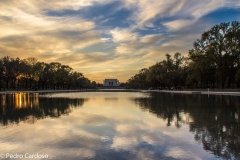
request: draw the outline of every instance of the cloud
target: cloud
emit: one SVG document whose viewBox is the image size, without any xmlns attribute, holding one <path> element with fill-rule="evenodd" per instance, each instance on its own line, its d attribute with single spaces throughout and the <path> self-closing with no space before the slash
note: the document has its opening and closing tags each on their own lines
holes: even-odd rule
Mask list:
<svg viewBox="0 0 240 160">
<path fill-rule="evenodd" d="M 184 20 L 178 19 L 180 20 L 176 20 L 164 23 L 164 27 L 165 26 L 170 30 L 179 30 L 194 23 L 196 21 L 190 20 Z"/>
<path fill-rule="evenodd" d="M 90 78 L 102 83 L 103 80 L 107 78 L 116 78 L 120 80 L 120 82 L 122 82 L 126 81 L 124 80 L 129 78 L 137 72 L 139 68 L 137 68 L 135 67 L 139 65 L 136 63 L 140 57 L 132 55 L 131 56 L 127 55 L 122 55 L 109 57 L 109 55 L 106 55 L 106 58 L 102 61 L 97 63 L 93 63 L 90 65 L 81 66 L 79 62 L 79 70 L 85 74 L 83 75 L 85 75 Z M 131 59 L 130 61 L 128 60 Z"/>
<path fill-rule="evenodd" d="M 105 42 L 109 42 L 113 39 L 111 38 L 101 38 L 101 41 Z"/>
<path fill-rule="evenodd" d="M 95 23 L 93 21 L 85 20 L 80 17 L 74 16 L 68 17 L 70 16 L 57 16 L 59 17 L 45 15 L 41 9 L 38 5 L 38 1 L 25 1 L 22 3 L 15 1 L 4 1 L 0 7 L 0 20 L 1 24 L 0 31 L 0 49 L 5 52 L 1 52 L 1 56 L 8 55 L 21 55 L 21 58 L 25 58 L 29 56 L 33 56 L 40 59 L 46 58 L 49 60 L 53 60 L 59 58 L 57 57 L 68 55 L 75 52 L 75 50 L 79 50 L 101 42 L 100 37 L 97 31 L 91 30 L 95 27 Z M 32 9 L 27 10 L 23 9 L 24 5 L 36 9 L 30 10 Z M 57 1 L 56 6 L 62 3 L 65 3 L 65 1 Z M 46 7 L 50 1 L 46 1 L 46 5 L 41 5 Z M 76 1 L 72 4 L 68 0 L 68 4 L 75 5 Z M 86 3 L 82 1 L 81 3 Z"/>
<path fill-rule="evenodd" d="M 116 28 L 112 30 L 110 30 L 110 32 L 113 38 L 113 41 L 116 43 L 120 42 L 124 42 L 135 41 L 137 39 L 138 35 L 138 34 L 133 32 L 129 29 L 124 29 Z"/>
<path fill-rule="evenodd" d="M 140 40 L 140 42 L 146 45 L 153 46 L 155 44 L 161 43 L 160 42 L 165 40 L 166 38 L 161 34 L 150 34 L 148 35 L 142 36 Z"/>
<path fill-rule="evenodd" d="M 135 11 L 130 19 L 133 20 L 138 27 L 143 28 L 146 26 L 153 26 L 153 24 L 152 23 L 159 18 L 168 17 L 172 16 L 179 12 L 183 7 L 186 2 L 187 1 L 177 1 L 179 0 L 170 1 L 146 0 L 139 1 L 135 0 L 125 0 L 124 7 L 133 9 L 134 7 Z"/>
<path fill-rule="evenodd" d="M 138 45 L 134 43 L 131 44 L 123 43 L 124 44 L 120 44 L 116 47 L 115 52 L 116 50 L 116 54 L 133 54 L 136 50 L 136 48 L 140 45 Z"/>
<path fill-rule="evenodd" d="M 219 9 L 224 7 L 233 8 L 239 8 L 240 4 L 239 0 L 208 0 L 204 1 L 192 0 L 193 1 L 183 0 L 162 1 L 156 0 L 124 0 L 120 2 L 105 0 L 54 0 L 50 1 L 44 0 L 34 0 L 18 1 L 12 0 L 1 0 L 0 5 L 0 56 L 7 56 L 24 58 L 31 57 L 35 57 L 40 61 L 48 62 L 55 61 L 69 65 L 75 69 L 85 74 L 95 78 L 102 77 L 101 73 L 106 73 L 108 77 L 118 77 L 124 81 L 128 79 L 131 73 L 144 67 L 148 67 L 163 59 L 165 54 L 179 52 L 186 54 L 191 47 L 194 40 L 199 37 L 202 32 L 212 26 L 212 22 L 205 20 L 204 16 Z M 123 74 L 116 73 L 118 71 Z"/>
<path fill-rule="evenodd" d="M 234 7 L 239 6 L 239 1 L 224 0 L 218 1 L 220 0 L 208 0 L 204 1 L 192 0 L 193 1 L 183 0 L 162 1 L 156 0 L 140 0 L 142 1 L 134 0 L 125 0 L 123 6 L 134 11 L 132 15 L 131 20 L 135 23 L 136 27 L 140 28 L 153 27 L 153 23 L 157 20 L 162 20 L 166 25 L 168 27 L 176 29 L 181 29 L 184 25 L 178 24 L 183 22 L 186 25 L 193 23 L 203 16 L 218 9 L 222 7 Z M 175 23 L 176 24 L 181 27 L 178 28 L 173 26 Z M 176 20 L 176 18 L 182 18 L 182 20 Z M 168 20 L 164 19 L 168 18 Z"/>
<path fill-rule="evenodd" d="M 101 24 L 104 24 L 114 19 L 115 18 L 107 18 L 103 20 L 99 23 Z"/>
<path fill-rule="evenodd" d="M 41 60 L 43 59 L 47 59 L 47 62 L 55 60 L 65 56 L 73 54 L 76 50 L 80 50 L 90 46 L 101 42 L 100 37 L 97 31 L 91 30 L 95 27 L 95 23 L 91 21 L 85 20 L 80 17 L 55 17 L 47 16 L 43 14 L 32 14 L 13 6 L 13 7 L 8 9 L 2 8 L 0 15 L 6 18 L 1 18 L 0 21 L 2 25 L 0 28 L 0 49 L 4 52 L 0 52 L 2 56 L 7 55 L 14 56 L 21 55 L 21 58 L 26 58 L 30 56 L 33 56 Z"/>
<path fill-rule="evenodd" d="M 133 38 L 132 40 L 128 41 L 119 41 L 122 43 L 118 43 L 115 49 L 115 53 L 119 55 L 124 54 L 138 55 L 143 54 L 149 54 L 147 53 L 157 45 L 167 39 L 160 34 L 148 34 L 150 35 L 139 36 L 138 34 L 138 38 Z"/>
<path fill-rule="evenodd" d="M 13 35 L 20 35 L 31 36 L 31 34 L 45 32 L 53 32 L 65 30 L 78 31 L 85 31 L 93 29 L 95 27 L 95 23 L 90 21 L 84 20 L 78 17 L 53 17 L 49 16 L 41 15 L 30 14 L 21 10 L 13 11 L 13 9 L 9 10 L 5 11 L 7 12 L 0 13 L 0 15 L 7 17 L 9 18 L 7 19 L 0 19 L 3 25 L 0 29 L 1 37 L 3 37 Z"/>
<path fill-rule="evenodd" d="M 31 36 L 27 36 L 23 35 L 19 36 L 12 36 L 1 38 L 0 43 L 1 41 L 0 48 L 6 51 L 4 54 L 12 55 L 17 54 L 22 55 L 21 58 L 26 58 L 30 56 L 33 56 L 40 59 L 48 59 L 47 61 L 56 59 L 54 60 L 62 59 L 59 57 L 65 57 L 61 60 L 66 60 L 68 56 L 72 55 L 77 58 L 78 54 L 74 55 L 72 54 L 80 52 L 77 50 L 80 50 L 93 45 L 101 42 L 97 32 L 95 31 L 89 31 L 82 33 L 76 32 L 72 34 L 65 32 L 69 31 L 58 31 L 54 32 L 45 32 L 32 34 Z M 59 61 L 62 62 L 64 61 Z"/>
<path fill-rule="evenodd" d="M 17 1 L 14 1 L 10 0 L 9 2 L 5 0 L 5 1 L 1 3 L 6 6 L 12 5 L 10 6 L 18 6 L 18 8 L 23 9 L 28 8 L 28 11 L 32 12 L 36 12 L 50 10 L 60 11 L 63 10 L 78 10 L 87 7 L 92 6 L 96 4 L 100 4 L 100 5 L 104 4 L 111 3 L 111 1 L 105 0 L 65 0 L 50 0 L 52 1 L 44 0 L 40 0 L 42 1 L 36 0 Z"/>
</svg>

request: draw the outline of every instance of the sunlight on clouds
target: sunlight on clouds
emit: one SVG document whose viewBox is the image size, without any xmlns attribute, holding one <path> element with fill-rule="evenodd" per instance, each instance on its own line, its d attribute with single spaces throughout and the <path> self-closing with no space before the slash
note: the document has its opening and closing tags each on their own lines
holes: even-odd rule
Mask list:
<svg viewBox="0 0 240 160">
<path fill-rule="evenodd" d="M 207 3 L 208 1 L 207 6 L 205 1 L 205 3 L 200 1 L 198 1 L 198 5 L 196 5 L 192 6 L 188 12 L 189 13 L 191 13 L 194 17 L 198 19 L 199 18 L 206 14 L 215 10 L 224 6 L 224 2 L 226 2 L 226 0 L 208 0 Z"/>
<path fill-rule="evenodd" d="M 136 40 L 138 36 L 137 33 L 133 33 L 131 30 L 127 29 L 126 29 L 114 28 L 116 29 L 110 30 L 110 32 L 113 38 L 113 40 L 115 43 L 120 42 L 125 42 L 132 41 Z"/>
<path fill-rule="evenodd" d="M 106 4 L 112 1 L 106 0 L 50 0 L 52 1 L 46 0 L 40 0 L 42 1 L 37 1 L 35 2 L 38 6 L 39 7 L 43 9 L 52 10 L 78 10 L 82 8 L 94 5 L 95 3 L 100 4 Z"/>
<path fill-rule="evenodd" d="M 81 66 L 81 68 L 83 71 L 87 70 L 92 74 L 96 76 L 105 76 L 105 79 L 109 74 L 112 75 L 116 75 L 120 77 L 118 78 L 122 77 L 125 73 L 131 72 L 132 74 L 133 72 L 133 68 L 129 67 L 130 66 L 134 67 L 133 66 L 132 62 L 137 61 L 138 57 L 134 56 L 123 55 L 118 57 L 109 57 L 109 56 L 106 52 L 105 55 L 101 55 L 99 62 L 97 63 L 98 58 L 96 58 L 96 62 L 89 65 L 87 65 L 91 62 L 87 62 L 87 64 L 83 66 Z M 94 56 L 85 56 L 85 58 L 89 58 Z M 89 61 L 92 61 L 90 58 Z M 136 71 L 137 71 L 135 68 L 134 69 Z M 131 61 L 128 60 L 131 59 Z M 98 68 L 98 70 L 95 69 Z M 122 76 L 120 76 L 121 74 Z"/>
<path fill-rule="evenodd" d="M 101 41 L 105 42 L 109 42 L 113 39 L 109 38 L 101 38 Z"/>
<path fill-rule="evenodd" d="M 95 68 L 90 68 L 89 67 L 88 72 L 84 72 L 85 74 L 83 75 L 85 75 L 91 79 L 96 80 L 94 81 L 102 83 L 104 79 L 109 78 L 117 78 L 120 82 L 124 82 L 133 75 L 138 72 L 138 69 L 130 70 L 132 69 L 125 70 L 127 69 L 121 69 L 121 68 L 117 70 L 110 69 L 107 67 L 100 67 L 97 72 Z"/>
<path fill-rule="evenodd" d="M 0 47 L 3 52 L 1 52 L 2 56 L 6 54 L 16 58 L 16 54 L 22 58 L 26 58 L 30 56 L 36 57 L 40 60 L 45 59 L 44 62 L 58 61 L 58 59 L 60 63 L 69 64 L 73 67 L 77 67 L 74 64 L 76 60 L 82 60 L 90 62 L 96 62 L 97 60 L 91 61 L 94 59 L 99 58 L 99 56 L 93 55 L 94 56 L 88 55 L 83 56 L 73 53 L 85 48 L 101 42 L 100 37 L 97 31 L 87 31 L 95 28 L 95 23 L 90 21 L 86 21 L 78 17 L 54 17 L 46 16 L 42 14 L 31 14 L 17 8 L 9 7 L 9 10 L 4 10 L 4 8 L 0 11 L 0 15 L 4 16 L 9 18 L 2 19 L 0 20 L 4 22 L 2 27 L 0 27 L 1 36 L 2 36 Z"/>
<path fill-rule="evenodd" d="M 191 20 L 173 20 L 175 21 L 171 21 L 163 24 L 165 25 L 165 26 L 171 30 L 178 30 L 190 25 L 191 24 L 192 24 L 195 22 Z"/>
<path fill-rule="evenodd" d="M 8 25 L 2 25 L 0 29 L 0 38 L 13 35 L 24 35 L 28 33 L 29 32 L 24 30 L 12 28 L 7 26 Z M 0 23 L 3 24 L 5 23 L 0 20 Z M 1 42 L 1 38 L 0 40 Z"/>
<path fill-rule="evenodd" d="M 164 25 L 168 27 L 173 30 L 179 30 L 194 23 L 202 17 L 220 8 L 228 6 L 228 7 L 232 7 L 236 6 L 237 3 L 235 2 L 231 3 L 231 1 L 227 0 L 213 0 L 201 1 L 195 0 L 193 1 L 182 1 L 184 4 L 185 5 L 181 4 L 182 8 L 183 9 L 179 10 L 179 15 L 181 15 L 183 17 L 187 17 L 191 16 L 192 17 L 191 19 L 187 18 L 188 19 L 182 19 L 165 22 Z"/>
<path fill-rule="evenodd" d="M 118 55 L 127 54 L 138 55 L 142 54 L 146 54 L 152 49 L 159 43 L 167 39 L 160 34 L 150 34 L 152 35 L 148 35 L 142 36 L 143 37 L 138 36 L 138 39 L 134 39 L 130 42 L 123 42 L 118 44 L 115 50 L 115 53 Z"/>
<path fill-rule="evenodd" d="M 208 0 L 204 1 L 194 0 L 190 1 L 186 0 L 174 0 L 170 1 L 148 0 L 140 0 L 142 1 L 134 0 L 125 0 L 123 6 L 129 9 L 134 9 L 135 11 L 132 16 L 131 18 L 135 23 L 137 27 L 141 28 L 150 27 L 154 27 L 148 25 L 151 24 L 156 20 L 160 18 L 163 18 L 175 16 L 184 18 L 188 18 L 185 20 L 188 21 L 186 25 L 190 24 L 194 22 L 203 16 L 215 10 L 225 6 L 234 7 L 238 5 L 239 7 L 239 2 L 227 0 Z M 173 23 L 171 19 L 165 22 L 166 23 L 173 24 L 177 20 L 173 19 Z M 177 29 L 182 29 L 180 28 L 185 26 L 183 25 L 179 28 L 175 27 L 171 25 L 170 28 Z M 177 24 L 178 26 L 181 24 Z"/>
<path fill-rule="evenodd" d="M 63 21 L 63 26 L 65 27 L 61 27 L 64 29 L 71 30 L 81 31 L 85 31 L 93 29 L 95 27 L 95 23 L 94 22 L 81 20 L 74 18 L 69 18 L 67 19 L 72 19 L 72 21 Z M 78 23 L 73 23 L 71 22 L 75 22 L 74 21 Z"/>
<path fill-rule="evenodd" d="M 100 39 L 98 35 L 95 31 L 91 31 L 87 32 L 83 33 L 85 34 L 76 35 L 70 36 L 72 35 L 66 35 L 62 32 L 47 32 L 42 35 L 34 35 L 30 37 L 26 37 L 24 36 L 20 37 L 8 38 L 3 39 L 1 44 L 0 45 L 1 48 L 5 48 L 6 52 L 14 54 L 18 53 L 18 54 L 24 56 L 21 58 L 26 58 L 26 56 L 30 56 L 31 55 L 38 58 L 44 56 L 46 52 L 47 53 L 45 58 L 47 58 L 47 63 L 51 57 L 52 56 L 56 59 L 59 57 L 66 57 L 68 53 L 73 53 L 73 50 L 83 49 L 84 48 L 95 44 L 100 42 Z M 68 63 L 72 61 L 73 57 L 71 59 Z M 77 55 L 72 55 L 75 57 L 78 55 L 76 54 Z M 59 61 L 62 62 L 64 61 Z"/>
<path fill-rule="evenodd" d="M 146 45 L 152 45 L 160 42 L 166 39 L 163 35 L 159 34 L 151 34 L 141 37 L 140 42 Z"/>
<path fill-rule="evenodd" d="M 41 15 L 33 15 L 22 11 L 12 12 L 10 11 L 5 14 L 0 14 L 0 15 L 4 16 L 9 17 L 9 18 L 8 22 L 6 19 L 2 25 L 7 27 L 5 28 L 9 28 L 13 30 L 17 28 L 21 34 L 21 32 L 22 32 L 30 34 L 29 37 L 32 34 L 47 31 L 54 31 L 69 30 L 84 31 L 93 29 L 95 27 L 95 23 L 90 21 L 85 21 L 76 17 L 52 17 Z M 2 32 L 4 32 L 3 28 L 1 27 Z"/>
<path fill-rule="evenodd" d="M 134 20 L 138 27 L 143 28 L 141 27 L 150 26 L 146 24 L 151 24 L 158 16 L 161 17 L 166 17 L 171 16 L 175 14 L 181 10 L 184 5 L 185 1 L 173 0 L 175 1 L 170 1 L 148 0 L 136 1 L 138 0 L 125 0 L 125 6 L 128 8 L 137 8 L 132 17 L 132 20 Z"/>
<path fill-rule="evenodd" d="M 177 51 L 183 53 L 181 54 L 185 54 L 188 53 L 188 49 L 190 49 L 193 43 L 192 39 L 197 39 L 199 36 L 199 34 L 195 33 L 196 34 L 181 35 L 177 35 L 169 36 L 168 39 L 169 41 L 165 43 L 161 46 L 159 47 L 178 47 L 178 49 L 174 48 L 176 49 L 172 49 L 171 53 L 175 50 L 175 52 Z M 182 47 L 183 46 L 185 47 Z"/>
<path fill-rule="evenodd" d="M 193 44 L 192 39 L 197 39 L 199 35 L 196 32 L 195 34 L 181 35 L 173 35 L 164 37 L 165 41 L 166 39 L 167 41 L 160 45 L 150 49 L 148 53 L 144 55 L 144 59 L 146 59 L 149 61 L 148 64 L 154 63 L 154 61 L 158 60 L 165 59 L 165 56 L 167 53 L 171 55 L 175 54 L 177 52 L 181 53 L 184 57 L 185 56 L 188 54 L 188 50 L 191 48 L 192 44 Z M 150 58 L 152 57 L 155 57 L 155 59 Z"/>
<path fill-rule="evenodd" d="M 118 77 L 124 81 L 134 75 L 133 70 L 137 72 L 141 68 L 150 66 L 164 58 L 166 53 L 173 54 L 179 52 L 185 55 L 191 47 L 194 40 L 199 37 L 204 30 L 212 24 L 201 19 L 202 17 L 223 7 L 238 8 L 240 4 L 239 0 L 208 0 L 204 1 L 194 0 L 190 1 L 186 0 L 174 0 L 170 1 L 150 0 L 125 0 L 121 1 L 101 0 L 27 0 L 23 1 L 7 0 L 0 1 L 0 56 L 7 56 L 24 58 L 31 57 L 35 57 L 40 61 L 48 62 L 57 61 L 77 69 L 87 75 L 99 79 L 103 77 L 102 72 L 105 72 L 105 77 Z M 103 12 L 101 7 L 106 7 L 110 3 L 112 7 L 104 9 Z M 117 74 L 116 70 L 124 74 Z M 192 33 L 197 34 L 192 37 Z M 106 70 L 111 68 L 111 72 Z M 90 9 L 94 9 L 93 13 Z"/>
<path fill-rule="evenodd" d="M 136 51 L 136 47 L 138 47 L 138 45 L 136 44 L 132 44 L 122 43 L 124 44 L 120 44 L 120 45 L 116 47 L 115 52 L 116 50 L 116 54 L 132 54 Z"/>
</svg>

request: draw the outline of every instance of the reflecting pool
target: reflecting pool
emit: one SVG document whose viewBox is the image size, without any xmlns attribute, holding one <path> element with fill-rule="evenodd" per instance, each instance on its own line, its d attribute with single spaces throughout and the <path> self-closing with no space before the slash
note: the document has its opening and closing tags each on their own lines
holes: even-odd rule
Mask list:
<svg viewBox="0 0 240 160">
<path fill-rule="evenodd" d="M 211 159 L 240 159 L 240 97 L 236 96 L 192 95 L 164 93 L 132 92 L 77 92 L 73 93 L 67 93 L 29 94 L 25 93 L 11 94 L 4 94 L 0 95 L 0 159 L 42 159 L 65 160 L 94 159 L 98 160 L 105 159 L 119 160 L 128 159 L 134 160 L 149 159 Z"/>
</svg>

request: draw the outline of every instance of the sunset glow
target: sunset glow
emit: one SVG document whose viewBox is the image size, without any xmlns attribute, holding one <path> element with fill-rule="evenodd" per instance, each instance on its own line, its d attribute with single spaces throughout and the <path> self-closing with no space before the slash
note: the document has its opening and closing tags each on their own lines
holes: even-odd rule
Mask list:
<svg viewBox="0 0 240 160">
<path fill-rule="evenodd" d="M 158 0 L 25 0 L 21 1 L 11 0 L 0 0 L 0 57 L 6 56 L 10 56 L 14 58 L 18 57 L 22 59 L 30 57 L 34 57 L 43 62 L 59 62 L 62 64 L 71 66 L 74 70 L 82 73 L 91 80 L 102 83 L 105 78 L 117 78 L 120 82 L 124 82 L 136 73 L 142 68 L 148 67 L 165 58 L 166 53 L 172 54 L 179 52 L 183 55 L 187 55 L 188 51 L 192 48 L 193 41 L 200 38 L 202 33 L 213 26 L 222 22 L 240 21 L 240 0 L 206 0 L 202 1 L 196 0 L 172 0 L 168 1 Z"/>
</svg>

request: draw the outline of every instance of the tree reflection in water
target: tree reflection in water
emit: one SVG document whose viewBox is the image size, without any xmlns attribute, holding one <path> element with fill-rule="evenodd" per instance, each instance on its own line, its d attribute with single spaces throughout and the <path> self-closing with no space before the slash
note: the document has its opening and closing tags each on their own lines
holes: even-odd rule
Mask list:
<svg viewBox="0 0 240 160">
<path fill-rule="evenodd" d="M 0 123 L 5 126 L 16 123 L 17 124 L 21 121 L 23 121 L 29 123 L 33 123 L 37 121 L 38 119 L 42 119 L 48 117 L 59 117 L 62 115 L 70 113 L 74 107 L 78 107 L 83 105 L 84 101 L 84 99 L 78 99 L 56 98 L 46 98 L 42 97 L 40 98 L 37 93 L 33 94 L 23 93 L 17 93 L 15 94 L 6 94 L 0 95 Z"/>
<path fill-rule="evenodd" d="M 189 129 L 195 136 L 195 140 L 203 144 L 204 149 L 211 152 L 215 155 L 227 159 L 240 159 L 240 125 L 239 121 L 240 111 L 240 98 L 236 96 L 219 96 L 197 95 L 172 94 L 162 93 L 153 93 L 149 98 L 149 96 L 138 98 L 133 98 L 133 101 L 139 105 L 143 111 L 147 111 L 166 121 L 166 126 L 176 126 L 176 128 L 180 128 L 184 125 L 189 125 Z M 21 121 L 31 123 L 35 123 L 38 119 L 42 119 L 48 117 L 53 117 L 53 118 L 70 113 L 74 107 L 82 106 L 86 99 L 78 98 L 73 99 L 60 97 L 41 97 L 37 94 L 26 94 L 21 93 L 17 94 L 0 95 L 0 123 L 6 126 L 12 124 L 17 124 Z M 119 100 L 112 98 L 105 98 L 106 102 L 119 101 Z"/>
<path fill-rule="evenodd" d="M 158 93 L 152 93 L 151 98 L 135 98 L 134 101 L 136 103 L 140 106 L 142 110 L 146 111 L 147 110 L 152 113 L 158 117 L 167 121 L 167 126 L 171 126 L 173 122 L 178 129 L 183 124 L 188 124 L 190 130 L 195 136 L 195 140 L 203 144 L 204 149 L 212 152 L 213 154 L 223 158 L 230 159 L 240 159 L 240 125 L 239 121 L 240 113 L 240 98 L 237 96 L 224 96 L 216 95 L 218 96 L 200 95 L 193 95 Z"/>
</svg>

